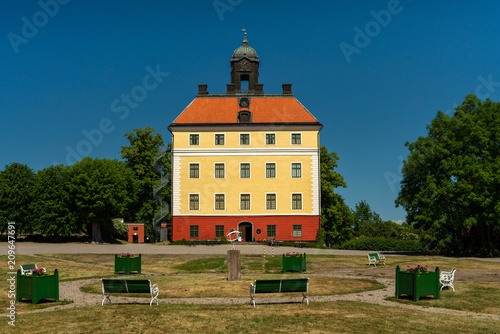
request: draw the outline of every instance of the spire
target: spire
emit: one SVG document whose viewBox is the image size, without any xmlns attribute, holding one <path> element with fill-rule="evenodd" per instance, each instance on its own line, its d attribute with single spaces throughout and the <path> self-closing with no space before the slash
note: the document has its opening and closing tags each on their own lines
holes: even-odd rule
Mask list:
<svg viewBox="0 0 500 334">
<path fill-rule="evenodd" d="M 242 29 L 242 30 L 244 33 L 244 40 L 243 38 L 242 46 L 248 46 L 247 35 L 246 28 Z"/>
</svg>

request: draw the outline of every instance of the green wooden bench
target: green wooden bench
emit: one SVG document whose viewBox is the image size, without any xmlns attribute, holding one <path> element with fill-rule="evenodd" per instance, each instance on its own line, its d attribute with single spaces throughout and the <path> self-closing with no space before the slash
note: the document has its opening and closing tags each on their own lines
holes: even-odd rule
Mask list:
<svg viewBox="0 0 500 334">
<path fill-rule="evenodd" d="M 281 279 L 259 280 L 255 280 L 253 284 L 251 284 L 250 289 L 250 302 L 255 308 L 255 294 L 262 293 L 276 293 L 297 292 L 301 292 L 303 296 L 302 302 L 306 301 L 309 306 L 308 293 L 308 286 L 309 278 L 297 278 L 295 279 Z"/>
<path fill-rule="evenodd" d="M 368 255 L 369 263 L 369 265 L 373 264 L 375 267 L 378 261 L 378 265 L 379 264 L 382 262 L 385 266 L 385 256 L 381 255 L 380 255 L 377 253 L 371 253 L 366 255 Z"/>
<path fill-rule="evenodd" d="M 157 284 L 151 285 L 151 281 L 147 279 L 102 279 L 102 287 L 103 299 L 101 305 L 105 305 L 104 304 L 106 300 L 111 304 L 110 298 L 111 293 L 149 293 L 151 297 L 150 306 L 151 306 L 154 300 L 158 306 L 158 301 L 159 289 Z"/>
</svg>

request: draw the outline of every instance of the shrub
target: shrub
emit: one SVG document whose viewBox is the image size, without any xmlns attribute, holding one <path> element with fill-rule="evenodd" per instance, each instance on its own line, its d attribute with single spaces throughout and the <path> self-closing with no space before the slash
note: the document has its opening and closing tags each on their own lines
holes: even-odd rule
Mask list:
<svg viewBox="0 0 500 334">
<path fill-rule="evenodd" d="M 344 243 L 340 247 L 340 249 L 363 250 L 391 251 L 397 251 L 420 252 L 427 252 L 426 246 L 418 240 L 399 240 L 391 238 L 370 238 L 362 237 L 357 239 L 353 239 Z"/>
</svg>

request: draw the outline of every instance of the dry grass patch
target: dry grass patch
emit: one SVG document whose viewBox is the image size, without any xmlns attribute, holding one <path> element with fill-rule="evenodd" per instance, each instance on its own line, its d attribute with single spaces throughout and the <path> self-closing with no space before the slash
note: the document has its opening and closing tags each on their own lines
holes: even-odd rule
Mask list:
<svg viewBox="0 0 500 334">
<path fill-rule="evenodd" d="M 304 275 L 242 275 L 241 281 L 227 281 L 227 275 L 214 274 L 192 275 L 180 275 L 159 276 L 150 277 L 152 283 L 157 283 L 160 290 L 160 298 L 245 298 L 249 296 L 249 290 L 250 284 L 256 279 L 277 279 L 307 277 Z M 384 288 L 384 286 L 373 281 L 368 280 L 350 279 L 344 279 L 329 277 L 322 277 L 314 276 L 310 277 L 309 292 L 310 296 L 334 295 L 350 293 Z M 99 283 L 83 287 L 82 291 L 90 293 L 101 293 L 101 284 Z M 283 297 L 283 294 L 266 294 L 266 297 Z M 136 296 L 131 294 L 117 294 L 117 296 Z M 291 294 L 287 293 L 286 296 L 292 297 L 296 294 Z M 297 293 L 296 296 L 301 296 L 301 293 Z M 137 295 L 137 297 L 142 297 L 145 295 Z"/>
</svg>

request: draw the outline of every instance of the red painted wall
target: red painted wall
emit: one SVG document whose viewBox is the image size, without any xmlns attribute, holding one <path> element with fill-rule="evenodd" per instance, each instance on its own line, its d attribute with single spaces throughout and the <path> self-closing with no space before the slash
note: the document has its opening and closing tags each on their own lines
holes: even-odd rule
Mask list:
<svg viewBox="0 0 500 334">
<path fill-rule="evenodd" d="M 253 224 L 252 229 L 252 234 L 256 241 L 260 241 L 267 238 L 267 225 L 276 225 L 276 240 L 287 241 L 315 241 L 318 228 L 320 227 L 320 216 L 212 216 L 208 217 L 188 216 L 172 217 L 172 226 L 173 224 L 172 237 L 173 241 L 185 239 L 186 240 L 193 240 L 190 237 L 190 225 L 199 225 L 199 237 L 194 239 L 215 239 L 215 225 L 224 225 L 224 236 L 228 233 L 230 229 L 238 230 L 238 223 L 243 222 L 249 222 Z M 293 237 L 293 225 L 302 225 L 302 238 Z M 257 229 L 261 230 L 260 234 L 256 233 Z"/>
<path fill-rule="evenodd" d="M 140 243 L 144 243 L 144 224 L 129 224 L 128 227 L 129 227 L 128 236 L 128 242 L 132 243 L 133 241 L 133 235 L 136 234 L 138 235 L 138 242 Z M 137 227 L 137 230 L 134 230 L 134 227 Z"/>
</svg>

